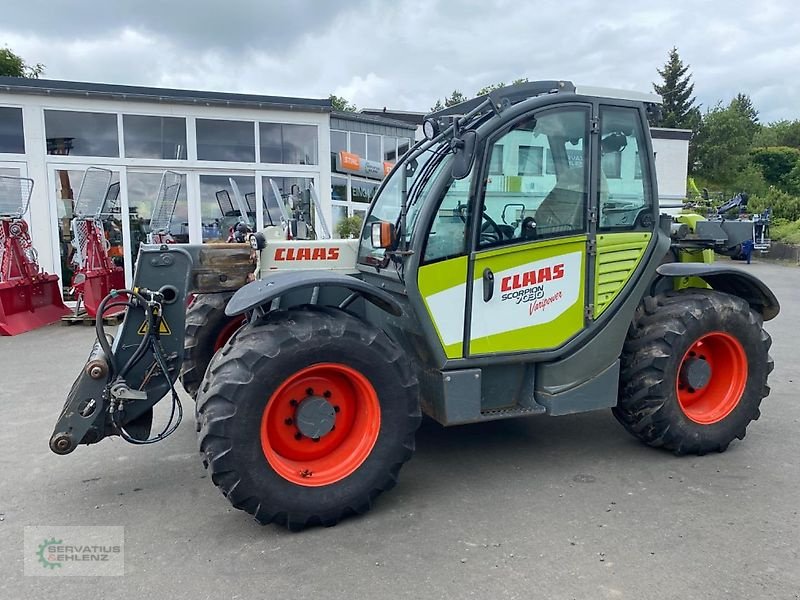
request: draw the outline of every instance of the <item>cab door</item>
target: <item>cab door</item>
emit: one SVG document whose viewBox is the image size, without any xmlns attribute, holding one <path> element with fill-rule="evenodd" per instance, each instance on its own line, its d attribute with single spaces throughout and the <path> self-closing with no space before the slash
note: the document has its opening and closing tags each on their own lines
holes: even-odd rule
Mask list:
<svg viewBox="0 0 800 600">
<path fill-rule="evenodd" d="M 592 162 L 591 105 L 576 103 L 543 110 L 524 116 L 487 141 L 481 182 L 476 199 L 470 257 L 471 293 L 467 295 L 468 326 L 464 336 L 467 356 L 540 351 L 558 348 L 583 330 L 592 318 L 587 290 L 591 289 L 590 270 L 587 265 L 587 247 L 590 236 L 590 174 Z"/>
</svg>

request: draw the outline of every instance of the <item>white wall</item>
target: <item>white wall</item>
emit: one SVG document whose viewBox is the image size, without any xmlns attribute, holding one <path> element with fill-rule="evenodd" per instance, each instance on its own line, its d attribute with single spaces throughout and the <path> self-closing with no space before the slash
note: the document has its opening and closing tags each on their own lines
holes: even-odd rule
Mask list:
<svg viewBox="0 0 800 600">
<path fill-rule="evenodd" d="M 673 204 L 683 200 L 686 196 L 686 184 L 688 172 L 688 151 L 689 145 L 688 140 L 679 140 L 654 138 L 652 141 L 654 150 L 660 203 L 665 204 Z"/>
</svg>

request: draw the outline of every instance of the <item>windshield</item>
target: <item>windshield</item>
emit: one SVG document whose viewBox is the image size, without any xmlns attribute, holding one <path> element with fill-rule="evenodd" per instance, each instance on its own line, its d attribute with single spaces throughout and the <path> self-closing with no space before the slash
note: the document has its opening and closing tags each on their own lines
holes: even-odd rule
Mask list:
<svg viewBox="0 0 800 600">
<path fill-rule="evenodd" d="M 382 221 L 390 222 L 399 228 L 402 203 L 402 186 L 406 161 L 402 160 L 395 168 L 378 192 L 364 225 L 359 252 L 359 262 L 370 264 L 383 262 L 385 250 L 381 248 L 373 248 L 370 240 L 372 223 Z M 406 220 L 406 231 L 398 233 L 406 240 L 410 240 L 419 210 L 425 203 L 433 182 L 441 171 L 450 163 L 449 144 L 447 142 L 426 150 L 416 158 L 417 166 L 413 175 L 408 181 L 409 205 Z"/>
</svg>

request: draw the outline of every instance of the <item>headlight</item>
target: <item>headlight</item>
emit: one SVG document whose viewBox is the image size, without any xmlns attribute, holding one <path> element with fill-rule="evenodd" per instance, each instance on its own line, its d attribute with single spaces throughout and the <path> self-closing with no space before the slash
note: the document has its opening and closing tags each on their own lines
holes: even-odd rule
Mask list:
<svg viewBox="0 0 800 600">
<path fill-rule="evenodd" d="M 423 133 L 426 139 L 431 140 L 438 135 L 439 131 L 439 127 L 438 122 L 434 119 L 426 119 L 423 124 Z"/>
</svg>

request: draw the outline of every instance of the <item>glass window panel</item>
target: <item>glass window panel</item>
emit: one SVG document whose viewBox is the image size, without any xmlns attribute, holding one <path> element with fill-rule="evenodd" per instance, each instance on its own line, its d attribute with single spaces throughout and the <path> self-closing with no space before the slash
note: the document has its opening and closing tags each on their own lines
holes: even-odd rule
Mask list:
<svg viewBox="0 0 800 600">
<path fill-rule="evenodd" d="M 542 146 L 534 146 L 520 145 L 518 149 L 518 175 L 534 176 L 538 176 L 542 175 L 543 165 L 542 166 L 543 150 Z"/>
<path fill-rule="evenodd" d="M 72 299 L 69 293 L 75 268 L 76 251 L 72 243 L 73 238 L 71 226 L 76 198 L 80 189 L 85 171 L 81 169 L 55 170 L 55 186 L 59 242 L 61 266 L 61 281 L 66 297 Z M 114 263 L 119 266 L 124 266 L 123 237 L 123 230 L 120 218 L 120 207 L 118 203 L 116 210 L 102 219 L 106 238 L 110 244 L 109 255 Z M 119 189 L 119 172 L 113 171 L 109 190 L 116 194 Z"/>
<path fill-rule="evenodd" d="M 136 115 L 127 115 L 123 116 L 123 131 L 125 156 L 129 158 L 180 159 L 186 159 L 186 119 L 181 117 L 167 117 Z"/>
<path fill-rule="evenodd" d="M 255 193 L 255 178 L 251 176 L 199 175 L 200 187 L 202 238 L 202 242 L 227 242 L 232 232 L 232 228 L 241 220 L 230 179 L 234 180 L 242 196 Z M 247 215 L 251 226 L 255 227 L 255 215 Z"/>
<path fill-rule="evenodd" d="M 272 123 L 260 123 L 260 148 L 261 152 L 260 161 L 265 163 L 314 165 L 318 164 L 317 136 L 317 127 L 313 125 L 303 125 Z"/>
<path fill-rule="evenodd" d="M 384 150 L 384 161 L 395 162 L 397 159 L 397 138 L 390 136 L 384 136 L 383 140 Z"/>
<path fill-rule="evenodd" d="M 131 257 L 135 259 L 138 253 L 139 245 L 147 241 L 147 236 L 150 231 L 149 225 L 154 205 L 158 195 L 162 176 L 162 172 L 137 172 L 128 170 L 127 179 L 131 242 Z M 189 227 L 188 206 L 186 184 L 186 175 L 182 174 L 177 204 L 172 219 L 169 232 L 176 243 L 189 243 Z"/>
<path fill-rule="evenodd" d="M 606 154 L 602 156 L 601 165 L 603 173 L 609 179 L 621 179 L 621 153 L 614 153 Z"/>
<path fill-rule="evenodd" d="M 313 178 L 305 177 L 286 177 L 266 176 L 261 180 L 265 197 L 265 204 L 268 210 L 269 217 L 265 213 L 264 224 L 268 225 L 272 223 L 277 225 L 280 221 L 280 209 L 271 182 L 275 184 L 284 210 L 289 218 L 303 220 L 313 228 L 316 222 L 315 212 L 310 193 L 310 187 L 313 183 Z"/>
<path fill-rule="evenodd" d="M 48 154 L 79 156 L 119 157 L 119 152 L 117 121 L 117 116 L 113 114 L 52 110 L 44 110 L 47 147 Z"/>
<path fill-rule="evenodd" d="M 347 151 L 347 133 L 342 131 L 337 131 L 333 130 L 330 135 L 331 153 L 331 170 L 336 171 L 336 156 L 341 151 Z"/>
<path fill-rule="evenodd" d="M 340 201 L 344 202 L 348 201 L 347 192 L 347 179 L 343 177 L 335 177 L 331 177 L 331 199 L 334 201 Z"/>
<path fill-rule="evenodd" d="M 398 158 L 402 157 L 405 153 L 409 150 L 411 143 L 410 139 L 406 138 L 400 138 L 398 141 Z"/>
<path fill-rule="evenodd" d="M 367 135 L 367 149 L 366 158 L 371 161 L 376 161 L 380 162 L 382 160 L 381 149 L 381 139 L 379 135 Z"/>
<path fill-rule="evenodd" d="M 488 246 L 572 234 L 585 231 L 586 223 L 585 215 L 588 189 L 585 154 L 588 136 L 588 111 L 581 108 L 548 110 L 533 118 L 520 122 L 494 143 L 491 154 L 490 173 L 484 196 L 482 214 L 488 215 L 498 226 L 481 226 L 480 246 Z M 552 156 L 555 175 L 542 176 L 542 150 L 545 145 L 554 150 Z M 520 159 L 518 165 L 509 160 L 516 150 Z M 581 153 L 580 161 L 574 153 Z"/>
<path fill-rule="evenodd" d="M 283 124 L 284 164 L 318 165 L 317 134 L 317 127 L 312 125 Z"/>
<path fill-rule="evenodd" d="M 495 145 L 492 149 L 492 154 L 491 154 L 489 171 L 490 175 L 503 175 L 503 163 L 504 149 L 502 145 Z"/>
<path fill-rule="evenodd" d="M 0 153 L 7 153 L 24 154 L 25 150 L 22 108 L 0 107 Z"/>
<path fill-rule="evenodd" d="M 547 149 L 546 154 L 545 173 L 548 175 L 556 175 L 555 167 L 551 150 Z"/>
<path fill-rule="evenodd" d="M 378 183 L 359 180 L 353 178 L 351 181 L 351 193 L 353 202 L 366 203 L 370 203 L 378 188 Z"/>
<path fill-rule="evenodd" d="M 355 154 L 365 159 L 367 150 L 366 147 L 366 135 L 362 133 L 356 133 L 350 132 L 350 152 Z"/>
<path fill-rule="evenodd" d="M 337 227 L 338 223 L 348 216 L 348 209 L 346 205 L 342 205 L 332 204 L 332 232 L 335 237 L 339 237 L 337 231 Z"/>
<path fill-rule="evenodd" d="M 605 147 L 605 153 L 602 157 L 599 191 L 599 228 L 604 229 L 632 229 L 643 228 L 641 216 L 651 214 L 653 201 L 649 178 L 649 171 L 643 168 L 646 155 L 639 151 L 645 147 L 645 140 L 638 112 L 634 109 L 610 107 L 601 107 L 600 116 L 600 124 L 601 148 Z"/>
<path fill-rule="evenodd" d="M 249 122 L 224 120 L 196 119 L 197 159 L 202 160 L 237 162 L 255 162 L 255 147 L 254 124 Z"/>
</svg>

